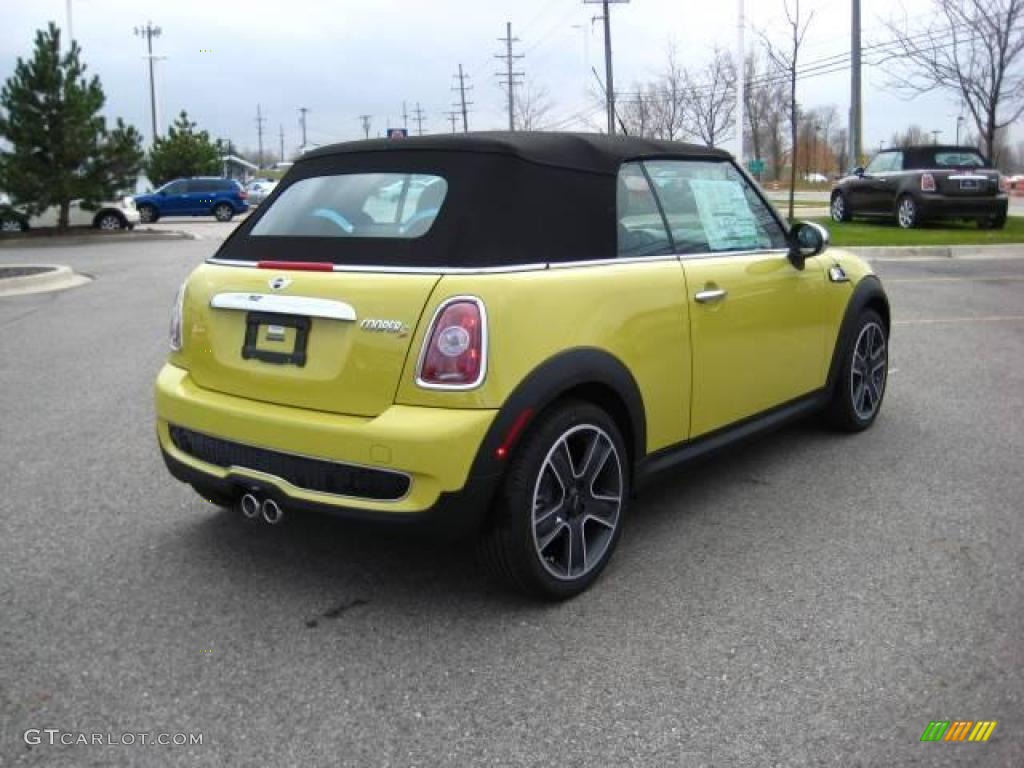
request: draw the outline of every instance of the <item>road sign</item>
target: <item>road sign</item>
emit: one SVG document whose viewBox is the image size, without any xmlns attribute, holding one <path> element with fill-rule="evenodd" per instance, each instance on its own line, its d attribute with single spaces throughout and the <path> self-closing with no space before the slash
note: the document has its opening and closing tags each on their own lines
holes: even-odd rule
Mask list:
<svg viewBox="0 0 1024 768">
<path fill-rule="evenodd" d="M 756 159 L 748 161 L 747 166 L 750 173 L 754 175 L 759 175 L 763 173 L 765 169 L 765 161 L 760 159 Z"/>
<path fill-rule="evenodd" d="M 402 139 L 408 137 L 408 130 L 405 128 L 388 128 L 386 136 L 390 139 Z"/>
</svg>

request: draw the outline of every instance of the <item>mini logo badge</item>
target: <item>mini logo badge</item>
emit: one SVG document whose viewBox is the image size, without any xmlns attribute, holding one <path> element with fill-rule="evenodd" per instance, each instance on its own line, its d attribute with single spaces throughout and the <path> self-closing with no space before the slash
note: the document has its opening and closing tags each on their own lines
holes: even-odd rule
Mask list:
<svg viewBox="0 0 1024 768">
<path fill-rule="evenodd" d="M 278 276 L 269 281 L 270 287 L 275 291 L 284 289 L 285 288 L 292 283 L 292 280 L 282 276 Z"/>
</svg>

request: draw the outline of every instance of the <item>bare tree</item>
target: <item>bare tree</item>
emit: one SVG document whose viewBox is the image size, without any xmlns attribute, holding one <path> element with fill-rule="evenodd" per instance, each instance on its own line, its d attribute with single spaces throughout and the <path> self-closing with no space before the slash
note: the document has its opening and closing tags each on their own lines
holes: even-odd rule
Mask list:
<svg viewBox="0 0 1024 768">
<path fill-rule="evenodd" d="M 888 26 L 898 45 L 899 72 L 891 73 L 896 88 L 914 95 L 937 90 L 955 94 L 969 110 L 983 142 L 982 150 L 995 163 L 998 146 L 997 133 L 1024 114 L 1024 72 L 1019 65 L 1024 56 L 1024 0 L 933 0 L 928 25 L 912 34 L 904 18 L 902 25 L 891 21 Z"/>
<path fill-rule="evenodd" d="M 535 86 L 532 81 L 528 81 L 519 88 L 515 105 L 515 124 L 519 130 L 530 131 L 545 130 L 552 107 L 552 103 L 547 90 L 544 86 Z"/>
<path fill-rule="evenodd" d="M 845 174 L 849 169 L 849 135 L 846 128 L 839 128 L 831 138 L 831 149 L 836 162 L 836 170 L 841 175 Z"/>
<path fill-rule="evenodd" d="M 926 144 L 932 143 L 933 140 L 931 135 L 919 125 L 911 124 L 904 133 L 897 132 L 893 134 L 890 145 L 894 147 L 903 147 Z"/>
<path fill-rule="evenodd" d="M 679 63 L 676 43 L 669 43 L 666 54 L 666 65 L 654 88 L 655 96 L 651 101 L 653 125 L 652 135 L 658 138 L 673 140 L 680 137 L 684 129 L 683 105 L 684 101 L 685 72 Z"/>
<path fill-rule="evenodd" d="M 777 72 L 772 71 L 770 65 L 764 68 L 762 60 L 756 51 L 752 51 L 746 56 L 744 71 L 745 82 L 744 97 L 746 124 L 744 128 L 746 143 L 750 145 L 754 159 L 764 159 L 764 151 L 771 146 L 771 127 L 773 111 L 777 111 L 779 90 Z"/>
<path fill-rule="evenodd" d="M 709 63 L 696 73 L 684 72 L 684 101 L 682 106 L 687 131 L 709 146 L 714 147 L 730 135 L 735 123 L 735 106 L 736 72 L 732 56 L 716 46 Z"/>
<path fill-rule="evenodd" d="M 616 100 L 617 111 L 627 134 L 632 136 L 651 137 L 659 137 L 659 127 L 657 118 L 660 108 L 659 101 L 661 97 L 657 83 L 644 84 L 634 83 L 632 95 L 628 98 L 621 97 Z"/>
<path fill-rule="evenodd" d="M 794 218 L 794 197 L 797 163 L 798 130 L 799 126 L 798 116 L 799 110 L 796 96 L 799 54 L 808 28 L 814 16 L 813 9 L 805 21 L 801 23 L 800 0 L 794 0 L 794 9 L 790 9 L 790 0 L 783 0 L 786 20 L 791 32 L 791 40 L 785 49 L 777 46 L 762 33 L 762 40 L 768 55 L 778 68 L 785 71 L 789 80 L 789 90 L 788 99 L 792 154 L 790 166 L 790 184 L 788 206 L 788 217 L 791 222 Z M 1016 2 L 1024 0 L 1011 0 Z"/>
</svg>

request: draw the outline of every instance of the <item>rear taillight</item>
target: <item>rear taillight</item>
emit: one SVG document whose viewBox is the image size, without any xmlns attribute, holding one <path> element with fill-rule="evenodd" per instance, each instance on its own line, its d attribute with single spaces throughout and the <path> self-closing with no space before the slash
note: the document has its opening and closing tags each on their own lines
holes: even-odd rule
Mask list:
<svg viewBox="0 0 1024 768">
<path fill-rule="evenodd" d="M 465 389 L 476 387 L 482 382 L 486 372 L 486 343 L 487 339 L 486 316 L 483 303 L 475 297 L 455 297 L 445 302 L 437 311 L 426 336 L 425 346 L 421 353 L 417 376 L 417 384 L 428 388 Z"/>
<path fill-rule="evenodd" d="M 183 312 L 186 284 L 183 283 L 177 293 L 172 311 L 169 333 L 169 343 L 172 351 L 177 352 L 181 350 L 183 342 Z"/>
<path fill-rule="evenodd" d="M 239 197 L 244 200 L 248 198 L 248 192 L 243 189 L 244 190 L 239 190 Z"/>
<path fill-rule="evenodd" d="M 921 177 L 920 185 L 921 191 L 928 192 L 936 192 L 936 185 L 934 177 L 931 173 L 924 173 Z"/>
<path fill-rule="evenodd" d="M 1008 178 L 1000 173 L 998 183 L 999 192 L 1003 193 L 1009 193 L 1011 185 Z"/>
</svg>

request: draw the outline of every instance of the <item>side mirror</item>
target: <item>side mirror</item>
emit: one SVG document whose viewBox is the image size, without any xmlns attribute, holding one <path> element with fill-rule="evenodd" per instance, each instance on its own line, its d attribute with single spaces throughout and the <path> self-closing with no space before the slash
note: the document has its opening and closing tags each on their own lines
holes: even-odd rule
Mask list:
<svg viewBox="0 0 1024 768">
<path fill-rule="evenodd" d="M 813 222 L 797 222 L 790 230 L 789 236 L 790 246 L 789 258 L 794 267 L 799 270 L 803 269 L 807 258 L 811 258 L 820 254 L 827 248 L 830 240 L 828 231 L 823 227 Z"/>
<path fill-rule="evenodd" d="M 862 166 L 858 166 L 853 169 L 852 174 L 859 177 L 863 177 L 865 173 L 865 168 Z"/>
</svg>

